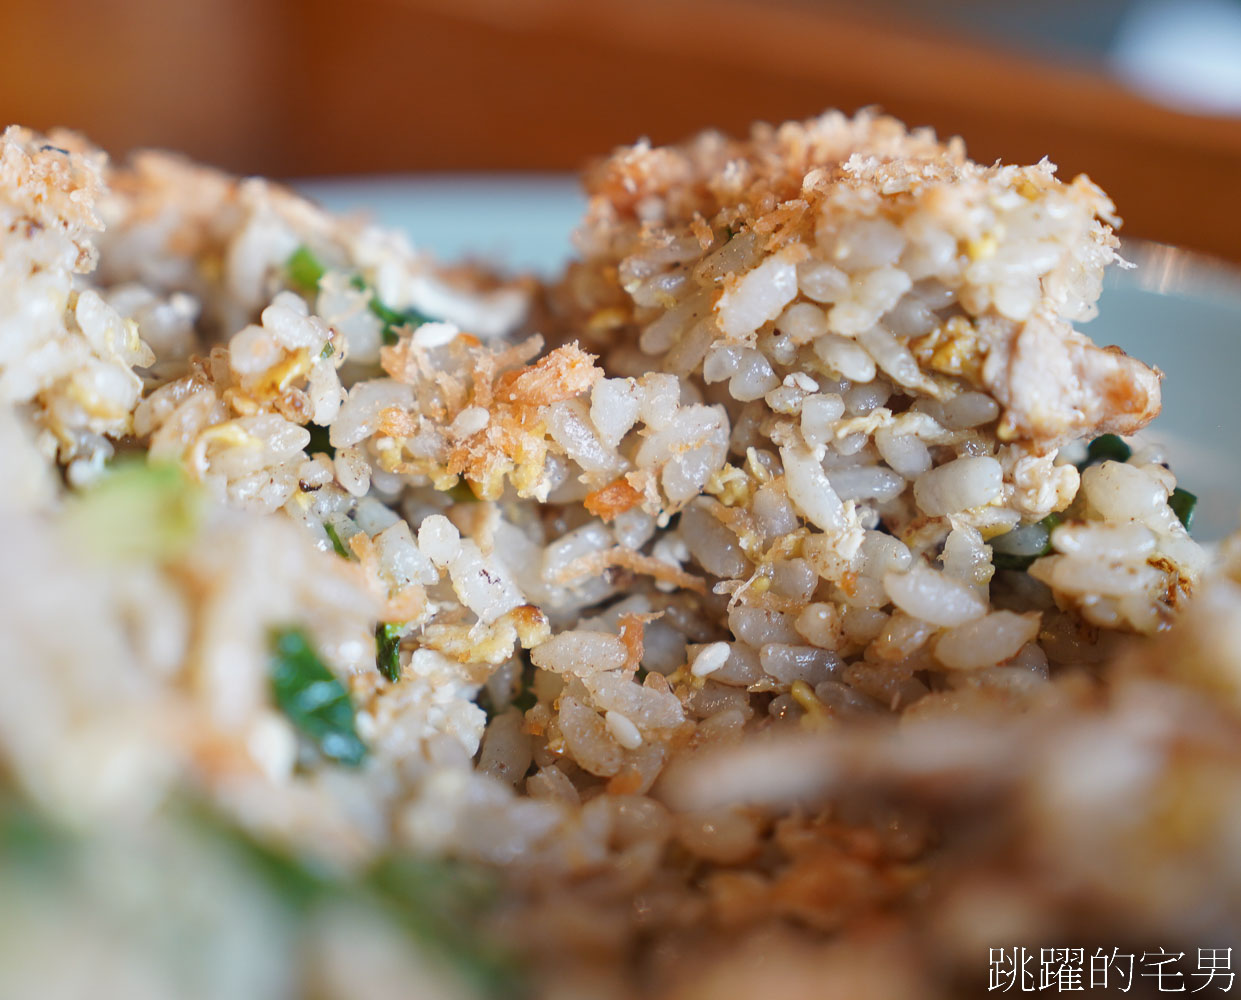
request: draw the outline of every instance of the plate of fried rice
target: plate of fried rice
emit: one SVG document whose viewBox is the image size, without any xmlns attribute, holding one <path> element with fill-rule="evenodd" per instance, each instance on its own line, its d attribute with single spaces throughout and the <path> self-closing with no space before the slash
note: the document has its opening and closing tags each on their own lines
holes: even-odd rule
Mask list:
<svg viewBox="0 0 1241 1000">
<path fill-rule="evenodd" d="M 0 996 L 141 998 L 942 998 L 1043 988 L 1230 990 L 1232 949 L 1241 939 L 1241 503 L 1236 443 L 1241 288 L 1230 270 L 1158 245 L 1120 241 L 1118 209 L 1088 177 L 1059 177 L 1053 164 L 979 166 L 962 145 L 871 112 L 618 149 L 583 171 L 580 192 L 558 179 L 310 184 L 313 199 L 261 178 L 238 179 L 158 151 L 113 162 L 80 135 L 7 129 L 0 155 L 0 505 L 7 528 L 0 582 Z"/>
</svg>

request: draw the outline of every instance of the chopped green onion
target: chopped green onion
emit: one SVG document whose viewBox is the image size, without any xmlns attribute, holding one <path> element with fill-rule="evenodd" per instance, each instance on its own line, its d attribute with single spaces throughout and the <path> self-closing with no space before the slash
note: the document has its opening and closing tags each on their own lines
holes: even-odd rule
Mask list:
<svg viewBox="0 0 1241 1000">
<path fill-rule="evenodd" d="M 1052 552 L 1051 535 L 1055 528 L 1063 522 L 1060 515 L 1053 513 L 1038 522 L 1021 526 L 992 540 L 992 565 L 998 570 L 1026 571 L 1039 558 Z"/>
<path fill-rule="evenodd" d="M 399 341 L 399 329 L 407 326 L 416 328 L 432 319 L 415 308 L 393 309 L 382 302 L 361 276 L 355 275 L 350 282 L 356 290 L 369 292 L 368 308 L 383 324 L 383 342 L 389 346 Z M 301 245 L 292 253 L 286 264 L 289 282 L 296 289 L 306 294 L 315 293 L 327 269 L 307 246 Z M 333 351 L 332 344 L 327 344 L 320 356 L 324 358 L 329 357 Z"/>
<path fill-rule="evenodd" d="M 444 493 L 455 502 L 462 503 L 477 502 L 478 498 L 467 481 L 461 480 Z"/>
<path fill-rule="evenodd" d="M 308 454 L 324 453 L 331 457 L 335 456 L 335 449 L 330 442 L 330 428 L 308 423 L 306 427 L 310 435 L 310 440 L 304 450 Z"/>
<path fill-rule="evenodd" d="M 536 705 L 538 700 L 533 687 L 536 668 L 527 656 L 523 656 L 524 662 L 520 683 L 520 690 L 512 699 L 510 704 L 524 713 Z"/>
<path fill-rule="evenodd" d="M 436 953 L 449 960 L 453 968 L 485 997 L 511 998 L 525 995 L 522 971 L 515 955 L 489 941 L 486 933 L 480 933 L 480 923 L 496 899 L 496 882 L 482 869 L 451 861 L 423 859 L 407 855 L 386 855 L 367 872 L 364 883 L 376 900 L 385 905 L 411 937 L 433 947 Z"/>
<path fill-rule="evenodd" d="M 533 687 L 536 667 L 523 652 L 523 663 L 521 675 L 514 679 L 508 696 L 500 695 L 502 703 L 498 704 L 487 684 L 481 687 L 474 702 L 486 712 L 488 722 L 501 712 L 509 708 L 515 708 L 524 713 L 538 703 Z"/>
<path fill-rule="evenodd" d="M 351 282 L 352 286 L 359 291 L 370 291 L 369 310 L 383 322 L 383 344 L 388 345 L 396 344 L 399 340 L 399 329 L 406 326 L 415 328 L 432 319 L 413 307 L 397 310 L 385 305 L 360 276 L 355 276 Z"/>
<path fill-rule="evenodd" d="M 376 645 L 376 666 L 380 673 L 389 681 L 395 683 L 400 679 L 401 671 L 399 656 L 399 645 L 402 637 L 400 624 L 390 623 L 379 623 L 375 629 Z"/>
<path fill-rule="evenodd" d="M 386 854 L 355 875 L 264 842 L 204 808 L 194 810 L 189 817 L 252 873 L 256 881 L 298 921 L 311 918 L 320 907 L 347 904 L 382 916 L 409 939 L 446 960 L 482 997 L 500 999 L 526 996 L 524 972 L 516 956 L 496 945 L 486 927 L 486 918 L 497 902 L 496 879 L 483 868 L 445 859 L 427 859 L 399 854 Z"/>
<path fill-rule="evenodd" d="M 174 801 L 175 815 L 212 837 L 223 850 L 242 864 L 273 897 L 299 919 L 312 912 L 315 905 L 342 889 L 343 885 L 337 882 L 338 872 L 327 864 L 307 856 L 291 853 L 287 849 L 265 842 L 203 802 L 191 798 Z"/>
<path fill-rule="evenodd" d="M 12 863 L 23 875 L 44 874 L 63 869 L 74 844 L 70 831 L 59 826 L 49 818 L 0 784 L 0 869 L 6 861 Z"/>
<path fill-rule="evenodd" d="M 325 757 L 348 766 L 359 766 L 366 757 L 368 751 L 356 732 L 353 705 L 345 688 L 324 664 L 313 648 L 305 632 L 298 628 L 284 628 L 273 632 L 271 638 L 270 682 L 274 700 L 297 729 L 310 738 Z"/>
<path fill-rule="evenodd" d="M 488 724 L 500 713 L 495 703 L 487 686 L 484 684 L 480 689 L 475 701 L 478 707 L 485 712 Z"/>
<path fill-rule="evenodd" d="M 319 359 L 326 359 L 331 357 L 334 353 L 335 349 L 333 344 L 329 341 L 326 341 L 319 355 Z"/>
<path fill-rule="evenodd" d="M 1089 466 L 1108 460 L 1125 463 L 1132 455 L 1132 449 L 1122 438 L 1114 434 L 1106 434 L 1094 439 L 1088 446 L 1085 460 L 1078 465 L 1079 471 Z"/>
<path fill-rule="evenodd" d="M 140 460 L 124 459 L 118 461 L 96 482 L 74 497 L 67 507 L 64 526 L 75 542 L 87 550 L 105 559 L 157 560 L 175 557 L 191 543 L 198 533 L 205 507 L 205 496 L 201 488 L 177 464 L 148 464 Z"/>
<path fill-rule="evenodd" d="M 399 339 L 398 328 L 407 326 L 415 328 L 430 321 L 430 317 L 411 307 L 400 311 L 391 309 L 379 302 L 378 298 L 372 298 L 370 305 L 371 311 L 384 323 L 383 338 L 385 344 L 395 344 Z"/>
<path fill-rule="evenodd" d="M 1196 495 L 1177 486 L 1168 499 L 1169 505 L 1180 521 L 1187 530 L 1191 527 L 1198 499 Z"/>
<path fill-rule="evenodd" d="M 1004 570 L 1026 572 L 1038 556 L 1019 556 L 993 551 L 992 564 L 996 570 Z"/>
<path fill-rule="evenodd" d="M 325 523 L 324 528 L 325 532 L 330 540 L 336 553 L 341 557 L 347 559 L 351 558 L 351 553 L 343 543 L 335 526 L 330 523 Z"/>
<path fill-rule="evenodd" d="M 286 264 L 289 281 L 298 290 L 308 294 L 316 292 L 320 282 L 325 273 L 324 266 L 307 246 L 301 245 L 293 252 Z"/>
</svg>

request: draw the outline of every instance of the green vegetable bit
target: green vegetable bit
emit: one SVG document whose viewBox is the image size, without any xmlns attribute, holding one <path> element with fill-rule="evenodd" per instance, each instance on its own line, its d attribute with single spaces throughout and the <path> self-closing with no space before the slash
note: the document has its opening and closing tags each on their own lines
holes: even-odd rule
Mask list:
<svg viewBox="0 0 1241 1000">
<path fill-rule="evenodd" d="M 275 701 L 296 728 L 311 739 L 325 757 L 349 766 L 360 766 L 368 752 L 355 729 L 353 705 L 343 685 L 327 668 L 314 650 L 305 632 L 299 628 L 291 627 L 277 630 L 271 636 L 270 682 Z"/>
<path fill-rule="evenodd" d="M 399 341 L 399 329 L 407 326 L 416 328 L 432 319 L 413 307 L 400 310 L 392 308 L 383 303 L 369 287 L 361 276 L 354 276 L 350 282 L 355 289 L 370 292 L 368 308 L 383 324 L 383 342 L 389 346 Z M 286 263 L 286 269 L 290 285 L 305 295 L 316 293 L 326 270 L 325 266 L 307 246 L 301 245 L 291 254 Z M 331 344 L 326 344 L 320 357 L 325 358 L 330 357 L 334 349 Z"/>
<path fill-rule="evenodd" d="M 0 784 L 0 875 L 7 862 L 26 874 L 45 873 L 64 867 L 68 860 L 68 855 L 74 845 L 68 831 L 56 825 L 53 821 Z"/>
<path fill-rule="evenodd" d="M 538 700 L 533 687 L 535 676 L 535 667 L 527 655 L 523 654 L 523 668 L 520 683 L 520 690 L 512 699 L 510 704 L 524 713 L 536 705 Z"/>
<path fill-rule="evenodd" d="M 321 359 L 326 359 L 331 357 L 334 353 L 335 349 L 332 343 L 328 340 L 324 345 L 320 352 L 319 357 Z"/>
<path fill-rule="evenodd" d="M 208 835 L 243 865 L 265 886 L 278 902 L 288 907 L 295 919 L 305 918 L 320 900 L 329 899 L 342 890 L 338 884 L 339 872 L 314 858 L 292 854 L 285 849 L 258 839 L 248 831 L 235 825 L 233 820 L 216 812 L 212 806 L 193 799 L 173 802 L 186 822 Z"/>
<path fill-rule="evenodd" d="M 1196 495 L 1177 486 L 1169 498 L 1168 502 L 1170 507 L 1187 530 L 1191 528 L 1196 506 L 1198 499 Z"/>
<path fill-rule="evenodd" d="M 124 459 L 118 461 L 95 483 L 73 498 L 66 510 L 64 525 L 71 538 L 87 550 L 106 559 L 160 560 L 177 557 L 198 534 L 205 508 L 205 493 L 178 466 L 170 464 L 147 464 L 140 460 Z"/>
<path fill-rule="evenodd" d="M 492 871 L 460 862 L 389 853 L 358 869 L 254 835 L 201 799 L 177 793 L 151 820 L 153 839 L 118 842 L 106 834 L 96 837 L 65 827 L 13 792 L 0 775 L 0 879 L 8 890 L 54 892 L 53 900 L 68 892 L 96 893 L 100 861 L 114 864 L 119 853 L 122 865 L 159 863 L 142 851 L 176 844 L 176 858 L 203 859 L 213 871 L 223 868 L 227 878 L 241 877 L 266 906 L 279 906 L 280 946 L 293 960 L 295 948 L 311 939 L 319 914 L 342 907 L 365 912 L 394 931 L 419 952 L 435 958 L 462 979 L 469 996 L 487 1000 L 519 1000 L 529 995 L 526 974 L 518 957 L 497 942 L 491 919 L 499 901 L 499 886 Z M 190 927 L 186 920 L 198 920 L 195 900 L 160 896 L 149 901 L 173 908 L 165 915 L 176 932 Z"/>
<path fill-rule="evenodd" d="M 1027 571 L 1039 556 L 1020 556 L 997 552 L 993 552 L 992 561 L 993 567 L 997 570 L 1005 570 L 1023 572 Z"/>
<path fill-rule="evenodd" d="M 337 555 L 343 558 L 347 559 L 351 558 L 351 554 L 342 541 L 337 530 L 333 524 L 325 522 L 324 527 L 325 532 L 330 540 Z"/>
<path fill-rule="evenodd" d="M 496 888 L 492 879 L 479 869 L 447 861 L 390 855 L 371 868 L 363 883 L 415 940 L 420 940 L 450 961 L 452 967 L 484 996 L 512 998 L 525 995 L 521 969 L 514 956 L 490 941 L 480 926 L 488 909 L 495 903 Z"/>
<path fill-rule="evenodd" d="M 305 426 L 310 435 L 310 440 L 304 449 L 307 454 L 325 453 L 330 457 L 334 457 L 335 449 L 330 442 L 330 429 L 316 424 L 309 424 Z"/>
<path fill-rule="evenodd" d="M 380 301 L 377 295 L 371 290 L 368 306 L 371 312 L 383 322 L 383 341 L 385 345 L 393 345 L 399 341 L 399 329 L 406 326 L 414 328 L 431 321 L 431 317 L 412 307 L 401 310 L 390 308 Z M 354 288 L 361 291 L 369 291 L 369 287 L 360 276 L 355 276 L 351 282 Z"/>
<path fill-rule="evenodd" d="M 1062 516 L 1053 512 L 1040 521 L 1017 529 L 995 539 L 992 544 L 992 563 L 996 570 L 1027 571 L 1035 560 L 1052 552 L 1051 535 L 1055 528 L 1062 523 Z M 1042 529 L 1041 545 L 1036 542 L 1035 551 L 1004 552 L 1004 540 L 1018 531 L 1033 533 L 1034 529 Z"/>
<path fill-rule="evenodd" d="M 316 292 L 326 269 L 310 249 L 303 244 L 297 248 L 289 258 L 286 265 L 289 281 L 297 290 L 307 294 Z"/>
<path fill-rule="evenodd" d="M 376 664 L 379 671 L 388 681 L 395 683 L 400 679 L 401 671 L 399 656 L 399 645 L 402 637 L 400 624 L 391 623 L 378 623 L 375 632 L 377 654 L 376 655 Z"/>
<path fill-rule="evenodd" d="M 495 703 L 487 686 L 483 685 L 480 689 L 475 702 L 476 705 L 485 712 L 487 722 L 490 723 L 499 713 L 499 708 Z"/>
<path fill-rule="evenodd" d="M 515 708 L 524 713 L 537 704 L 537 698 L 533 689 L 533 685 L 536 669 L 524 650 L 521 655 L 523 663 L 521 675 L 513 680 L 510 691 L 506 694 L 500 694 L 500 702 L 496 701 L 489 686 L 485 684 L 481 687 L 475 701 L 477 705 L 486 712 L 488 723 L 502 712 L 510 708 Z"/>
<path fill-rule="evenodd" d="M 391 309 L 379 302 L 377 298 L 373 297 L 370 303 L 370 309 L 384 323 L 383 334 L 383 340 L 385 344 L 391 345 L 397 343 L 399 339 L 398 329 L 406 326 L 415 328 L 430 321 L 430 317 L 411 307 L 401 311 Z"/>
<path fill-rule="evenodd" d="M 445 494 L 455 502 L 460 503 L 469 503 L 476 502 L 478 499 L 472 488 L 466 480 L 462 479 L 452 487 L 445 491 Z"/>
<path fill-rule="evenodd" d="M 1089 466 L 1108 460 L 1125 463 L 1132 455 L 1132 449 L 1122 438 L 1114 434 L 1106 434 L 1094 439 L 1088 446 L 1086 458 L 1078 467 L 1079 471 Z"/>
<path fill-rule="evenodd" d="M 382 914 L 412 941 L 443 959 L 483 997 L 511 1000 L 527 995 L 524 973 L 515 956 L 498 947 L 487 930 L 486 918 L 495 905 L 498 887 L 489 872 L 458 862 L 392 854 L 384 855 L 355 876 L 265 843 L 203 808 L 194 811 L 200 825 L 215 835 L 300 922 L 312 916 L 320 906 L 346 903 Z"/>
</svg>

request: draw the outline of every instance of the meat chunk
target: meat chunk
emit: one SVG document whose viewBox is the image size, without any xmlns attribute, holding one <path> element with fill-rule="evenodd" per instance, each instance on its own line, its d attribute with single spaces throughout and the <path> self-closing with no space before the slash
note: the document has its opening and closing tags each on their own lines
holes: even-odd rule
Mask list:
<svg viewBox="0 0 1241 1000">
<path fill-rule="evenodd" d="M 1104 433 L 1133 434 L 1157 416 L 1161 408 L 1160 382 L 1163 374 L 1114 347 L 1099 347 L 1063 320 L 1037 315 L 1020 324 L 998 318 L 979 322 L 982 346 L 987 353 L 981 374 L 986 387 L 1005 408 L 997 433 L 1002 440 L 1024 439 L 1046 449 L 1073 438 Z"/>
</svg>

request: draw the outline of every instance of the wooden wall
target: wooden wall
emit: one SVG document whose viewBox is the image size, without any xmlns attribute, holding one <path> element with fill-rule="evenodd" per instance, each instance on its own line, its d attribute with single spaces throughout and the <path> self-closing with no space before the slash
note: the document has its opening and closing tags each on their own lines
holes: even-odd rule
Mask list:
<svg viewBox="0 0 1241 1000">
<path fill-rule="evenodd" d="M 875 103 L 910 122 L 964 135 L 975 158 L 1030 161 L 1047 154 L 1067 176 L 1083 170 L 1114 195 L 1129 232 L 1240 260 L 1241 121 L 1179 114 L 1133 95 L 1089 66 L 1050 63 L 902 23 L 869 19 L 831 4 L 738 0 L 172 0 L 43 0 L 6 4 L 0 42 L 0 105 L 6 118 L 43 127 L 59 122 L 79 127 L 116 153 L 144 144 L 171 147 L 234 170 L 283 176 L 460 169 L 568 169 L 641 135 L 667 142 L 709 125 L 740 131 L 754 118 L 774 120 Z"/>
</svg>

